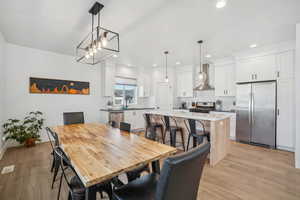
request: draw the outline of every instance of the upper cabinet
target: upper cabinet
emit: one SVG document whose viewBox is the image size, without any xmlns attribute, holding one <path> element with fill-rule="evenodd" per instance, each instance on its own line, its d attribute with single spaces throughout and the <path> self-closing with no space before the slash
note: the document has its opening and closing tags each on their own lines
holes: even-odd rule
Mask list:
<svg viewBox="0 0 300 200">
<path fill-rule="evenodd" d="M 286 80 L 293 79 L 294 77 L 295 56 L 295 51 L 293 50 L 289 50 L 291 51 L 287 51 L 277 54 L 276 57 L 277 73 L 276 71 L 277 80 Z"/>
<path fill-rule="evenodd" d="M 235 72 L 235 64 L 233 63 L 229 63 L 231 64 L 220 64 L 215 66 L 215 96 L 235 96 Z"/>
<path fill-rule="evenodd" d="M 181 67 L 177 68 L 176 72 L 177 82 L 176 81 L 177 89 L 177 97 L 193 97 L 193 70 L 191 66 L 187 66 L 189 67 Z"/>
<path fill-rule="evenodd" d="M 112 97 L 114 92 L 113 87 L 114 89 L 115 79 L 115 72 L 116 68 L 115 64 L 107 62 L 103 62 L 102 67 L 102 91 L 103 91 L 102 95 L 106 97 Z"/>
<path fill-rule="evenodd" d="M 276 60 L 276 56 L 274 55 L 265 55 L 267 56 L 262 56 L 250 58 L 245 58 L 237 60 L 236 75 L 236 82 L 252 82 L 259 81 L 276 80 L 277 73 Z"/>
</svg>

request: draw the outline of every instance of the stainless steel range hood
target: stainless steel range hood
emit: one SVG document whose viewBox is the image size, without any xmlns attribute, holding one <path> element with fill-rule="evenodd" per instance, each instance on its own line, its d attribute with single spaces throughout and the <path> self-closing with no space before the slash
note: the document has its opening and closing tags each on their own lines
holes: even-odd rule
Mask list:
<svg viewBox="0 0 300 200">
<path fill-rule="evenodd" d="M 213 90 L 215 89 L 209 85 L 209 64 L 204 64 L 202 65 L 202 69 L 201 71 L 203 72 L 199 72 L 198 76 L 200 77 L 196 78 L 196 81 L 198 78 L 198 83 L 196 87 L 193 89 L 196 91 Z"/>
</svg>

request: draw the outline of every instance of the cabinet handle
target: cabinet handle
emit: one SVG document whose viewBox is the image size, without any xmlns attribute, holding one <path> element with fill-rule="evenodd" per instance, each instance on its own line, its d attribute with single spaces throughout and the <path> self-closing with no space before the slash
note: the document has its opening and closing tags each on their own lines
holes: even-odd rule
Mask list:
<svg viewBox="0 0 300 200">
<path fill-rule="evenodd" d="M 281 77 L 280 76 L 280 72 L 278 70 L 277 72 L 277 78 Z"/>
<path fill-rule="evenodd" d="M 254 80 L 254 74 L 252 74 L 252 79 L 250 80 Z"/>
<path fill-rule="evenodd" d="M 257 80 L 257 74 L 255 74 L 255 80 Z"/>
<path fill-rule="evenodd" d="M 279 107 L 277 110 L 277 114 L 279 117 L 280 114 Z"/>
</svg>

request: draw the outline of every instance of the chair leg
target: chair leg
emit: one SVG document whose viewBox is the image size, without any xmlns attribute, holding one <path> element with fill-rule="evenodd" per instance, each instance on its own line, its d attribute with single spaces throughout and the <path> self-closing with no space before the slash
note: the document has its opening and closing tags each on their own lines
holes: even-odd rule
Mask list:
<svg viewBox="0 0 300 200">
<path fill-rule="evenodd" d="M 53 156 L 53 158 L 51 168 L 51 172 L 52 174 L 55 164 L 55 160 Z"/>
<path fill-rule="evenodd" d="M 172 130 L 170 131 L 171 141 L 171 146 L 176 148 L 176 131 Z"/>
<path fill-rule="evenodd" d="M 54 172 L 53 177 L 52 184 L 51 188 L 53 189 L 54 183 L 56 179 L 56 177 L 58 173 L 60 165 L 59 161 L 58 163 L 57 161 L 58 160 L 55 161 Z"/>
<path fill-rule="evenodd" d="M 191 136 L 189 133 L 188 139 L 186 151 L 190 150 L 189 149 Z"/>
<path fill-rule="evenodd" d="M 165 142 L 164 129 L 162 125 L 161 128 L 160 126 L 162 140 L 163 144 L 165 144 Z"/>
<path fill-rule="evenodd" d="M 147 126 L 145 130 L 145 136 L 147 139 L 148 126 Z"/>
<path fill-rule="evenodd" d="M 58 193 L 57 200 L 59 200 L 60 196 L 61 188 L 62 182 L 63 174 L 61 174 L 60 180 Z"/>
<path fill-rule="evenodd" d="M 155 161 L 154 161 L 150 164 L 152 164 L 152 172 L 158 174 L 160 174 L 160 164 L 159 160 Z"/>
<path fill-rule="evenodd" d="M 185 144 L 183 132 L 184 131 L 180 130 L 181 137 L 183 149 L 184 152 L 185 150 Z"/>
</svg>

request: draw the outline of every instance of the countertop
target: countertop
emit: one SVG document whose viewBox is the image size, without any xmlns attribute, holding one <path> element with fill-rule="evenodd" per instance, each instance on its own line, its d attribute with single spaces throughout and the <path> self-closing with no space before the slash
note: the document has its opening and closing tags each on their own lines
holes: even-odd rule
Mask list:
<svg viewBox="0 0 300 200">
<path fill-rule="evenodd" d="M 156 108 L 125 108 L 127 109 L 121 108 L 117 109 L 116 107 L 116 109 L 112 108 L 113 109 L 100 109 L 100 111 L 113 112 L 122 112 L 126 111 L 139 110 L 152 110 Z"/>
<path fill-rule="evenodd" d="M 157 115 L 162 115 L 174 117 L 190 119 L 200 120 L 213 121 L 217 121 L 229 118 L 229 116 L 225 114 L 219 114 L 201 113 L 196 113 L 183 111 L 165 110 L 151 110 L 149 111 L 145 111 L 145 113 L 147 113 Z"/>
</svg>

